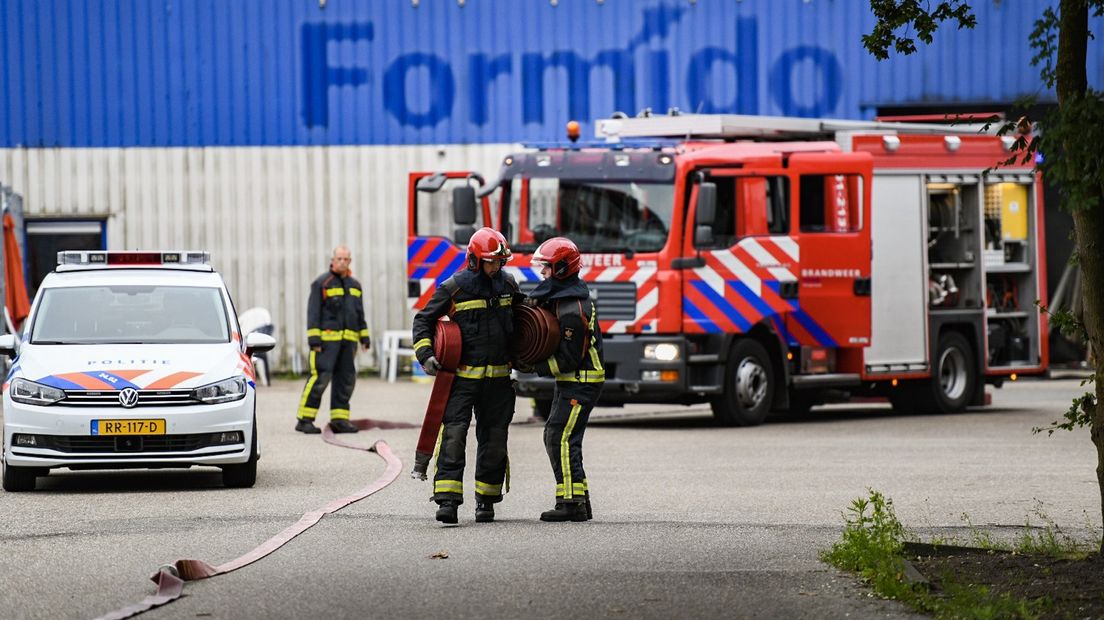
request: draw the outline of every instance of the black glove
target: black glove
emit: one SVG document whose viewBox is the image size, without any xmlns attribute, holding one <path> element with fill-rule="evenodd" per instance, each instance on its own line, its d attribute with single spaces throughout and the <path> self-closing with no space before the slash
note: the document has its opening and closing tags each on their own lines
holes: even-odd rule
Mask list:
<svg viewBox="0 0 1104 620">
<path fill-rule="evenodd" d="M 436 357 L 432 355 L 421 364 L 428 375 L 435 376 L 442 367 L 436 358 Z"/>
<path fill-rule="evenodd" d="M 519 360 L 514 363 L 514 368 L 520 372 L 525 373 L 531 373 L 535 372 L 534 366 Z"/>
</svg>

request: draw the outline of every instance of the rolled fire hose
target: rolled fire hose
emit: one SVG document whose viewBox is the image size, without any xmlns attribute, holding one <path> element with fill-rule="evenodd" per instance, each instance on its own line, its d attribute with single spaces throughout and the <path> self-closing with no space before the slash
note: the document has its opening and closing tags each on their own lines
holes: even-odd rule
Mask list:
<svg viewBox="0 0 1104 620">
<path fill-rule="evenodd" d="M 531 366 L 549 358 L 558 347 L 561 335 L 558 321 L 555 315 L 546 309 L 525 305 L 519 305 L 514 308 L 514 338 L 512 346 L 513 359 Z"/>
<path fill-rule="evenodd" d="M 460 329 L 454 322 L 442 319 L 437 322 L 434 339 L 434 355 L 441 366 L 436 375 L 416 448 L 412 478 L 426 480 L 428 468 L 439 432 L 455 375 L 456 370 L 461 358 L 462 340 Z"/>
</svg>

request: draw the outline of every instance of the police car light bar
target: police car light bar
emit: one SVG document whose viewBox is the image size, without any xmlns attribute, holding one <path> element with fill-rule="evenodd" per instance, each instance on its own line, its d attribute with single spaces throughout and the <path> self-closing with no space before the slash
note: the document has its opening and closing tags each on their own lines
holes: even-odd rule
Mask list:
<svg viewBox="0 0 1104 620">
<path fill-rule="evenodd" d="M 210 264 L 210 252 L 194 251 L 172 252 L 131 252 L 109 251 L 59 251 L 57 255 L 57 265 L 78 265 L 91 266 L 102 265 L 111 266 L 134 265 L 191 265 Z"/>
</svg>

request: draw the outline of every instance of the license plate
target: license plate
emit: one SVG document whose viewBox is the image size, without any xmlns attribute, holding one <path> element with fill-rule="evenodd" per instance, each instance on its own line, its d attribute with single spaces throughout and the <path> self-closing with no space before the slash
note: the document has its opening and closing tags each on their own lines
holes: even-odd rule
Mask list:
<svg viewBox="0 0 1104 620">
<path fill-rule="evenodd" d="M 164 435 L 166 431 L 166 423 L 164 419 L 134 419 L 130 420 L 91 420 L 91 435 L 95 436 L 100 435 Z"/>
</svg>

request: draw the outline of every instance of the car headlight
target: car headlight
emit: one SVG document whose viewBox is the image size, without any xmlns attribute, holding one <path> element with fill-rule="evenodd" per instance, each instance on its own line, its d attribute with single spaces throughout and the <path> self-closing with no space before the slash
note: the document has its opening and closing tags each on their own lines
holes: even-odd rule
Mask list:
<svg viewBox="0 0 1104 620">
<path fill-rule="evenodd" d="M 247 389 L 245 378 L 238 377 L 196 388 L 191 392 L 191 398 L 209 404 L 215 404 L 239 400 L 245 397 Z"/>
<path fill-rule="evenodd" d="M 656 344 L 647 344 L 644 348 L 644 358 L 662 361 L 673 361 L 679 359 L 680 351 L 677 345 L 670 343 L 660 343 Z"/>
<path fill-rule="evenodd" d="M 64 390 L 21 378 L 15 378 L 9 386 L 9 392 L 13 401 L 24 404 L 39 405 L 50 405 L 63 399 L 65 395 Z"/>
</svg>

